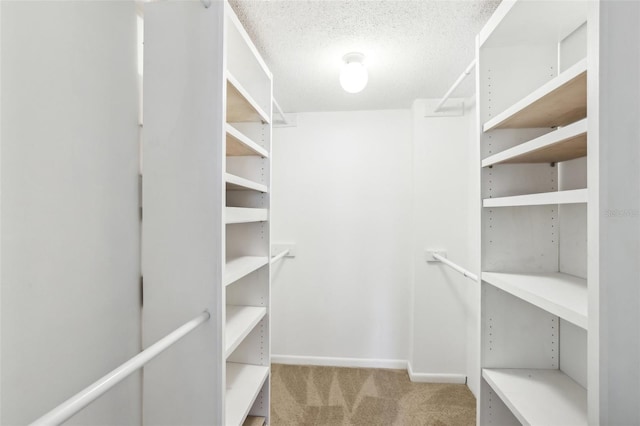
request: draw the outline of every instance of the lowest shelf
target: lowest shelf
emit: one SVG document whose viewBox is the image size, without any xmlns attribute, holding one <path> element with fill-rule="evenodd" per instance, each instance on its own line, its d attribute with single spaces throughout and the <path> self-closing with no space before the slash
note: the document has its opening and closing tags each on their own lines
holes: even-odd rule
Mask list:
<svg viewBox="0 0 640 426">
<path fill-rule="evenodd" d="M 246 420 L 244 421 L 243 426 L 262 426 L 264 425 L 266 420 L 264 417 L 254 416 L 247 416 Z"/>
<path fill-rule="evenodd" d="M 525 425 L 561 425 L 565 426 L 580 425 L 587 425 L 587 390 L 581 386 L 561 371 L 556 369 L 483 369 L 482 376 L 520 422 Z"/>
<path fill-rule="evenodd" d="M 269 367 L 255 365 L 226 362 L 226 391 L 227 391 L 225 404 L 226 414 L 225 425 L 241 425 L 246 418 L 249 411 L 267 378 L 269 374 Z"/>
</svg>

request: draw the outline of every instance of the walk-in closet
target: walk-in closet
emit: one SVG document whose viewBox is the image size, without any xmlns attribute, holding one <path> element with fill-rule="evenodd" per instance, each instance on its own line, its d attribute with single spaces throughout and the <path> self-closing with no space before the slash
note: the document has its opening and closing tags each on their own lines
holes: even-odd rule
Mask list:
<svg viewBox="0 0 640 426">
<path fill-rule="evenodd" d="M 640 0 L 198 0 L 44 1 L 0 0 L 0 425 L 213 425 L 217 426 L 640 425 Z"/>
</svg>

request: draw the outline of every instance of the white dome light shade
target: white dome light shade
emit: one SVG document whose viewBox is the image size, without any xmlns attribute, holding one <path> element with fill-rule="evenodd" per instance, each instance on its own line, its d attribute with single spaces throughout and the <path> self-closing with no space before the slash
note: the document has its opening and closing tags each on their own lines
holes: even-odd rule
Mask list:
<svg viewBox="0 0 640 426">
<path fill-rule="evenodd" d="M 345 91 L 349 93 L 357 93 L 363 90 L 368 81 L 368 73 L 366 68 L 363 63 L 364 56 L 360 53 L 351 53 L 343 56 L 344 63 L 341 70 L 340 77 L 340 84 Z"/>
</svg>

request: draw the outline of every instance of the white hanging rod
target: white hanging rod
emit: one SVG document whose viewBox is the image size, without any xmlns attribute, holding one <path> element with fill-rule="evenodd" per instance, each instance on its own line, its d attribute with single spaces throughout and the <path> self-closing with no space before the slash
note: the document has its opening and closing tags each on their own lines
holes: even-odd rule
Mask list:
<svg viewBox="0 0 640 426">
<path fill-rule="evenodd" d="M 282 124 L 287 125 L 289 125 L 290 124 L 285 115 L 283 111 L 275 99 L 276 98 L 272 98 L 272 101 L 275 108 L 282 119 Z"/>
<path fill-rule="evenodd" d="M 285 249 L 287 250 L 284 250 L 280 253 L 277 255 L 272 257 L 270 263 L 273 264 L 274 264 L 289 254 L 290 250 L 289 249 Z"/>
<path fill-rule="evenodd" d="M 438 112 L 449 98 L 455 90 L 461 83 L 472 71 L 476 64 L 476 60 L 474 59 L 465 70 L 458 78 L 453 85 L 446 93 L 433 112 Z"/>
<path fill-rule="evenodd" d="M 435 253 L 431 253 L 434 258 L 439 261 L 447 265 L 452 268 L 466 277 L 471 279 L 477 282 L 479 278 L 474 274 L 468 271 L 460 266 L 456 264 L 439 254 Z"/>
<path fill-rule="evenodd" d="M 44 426 L 59 425 L 63 423 L 127 377 L 192 331 L 210 318 L 209 312 L 205 311 L 135 356 L 61 404 L 33 422 L 30 426 Z"/>
</svg>

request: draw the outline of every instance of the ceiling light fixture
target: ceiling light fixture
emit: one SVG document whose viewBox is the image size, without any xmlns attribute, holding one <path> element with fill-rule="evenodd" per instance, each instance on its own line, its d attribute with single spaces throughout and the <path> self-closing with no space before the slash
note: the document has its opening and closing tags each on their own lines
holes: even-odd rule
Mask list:
<svg viewBox="0 0 640 426">
<path fill-rule="evenodd" d="M 343 63 L 340 75 L 340 84 L 345 91 L 349 93 L 357 93 L 363 90 L 368 81 L 368 73 L 363 61 L 365 56 L 361 53 L 353 52 L 346 54 L 343 58 L 344 63 Z"/>
</svg>

